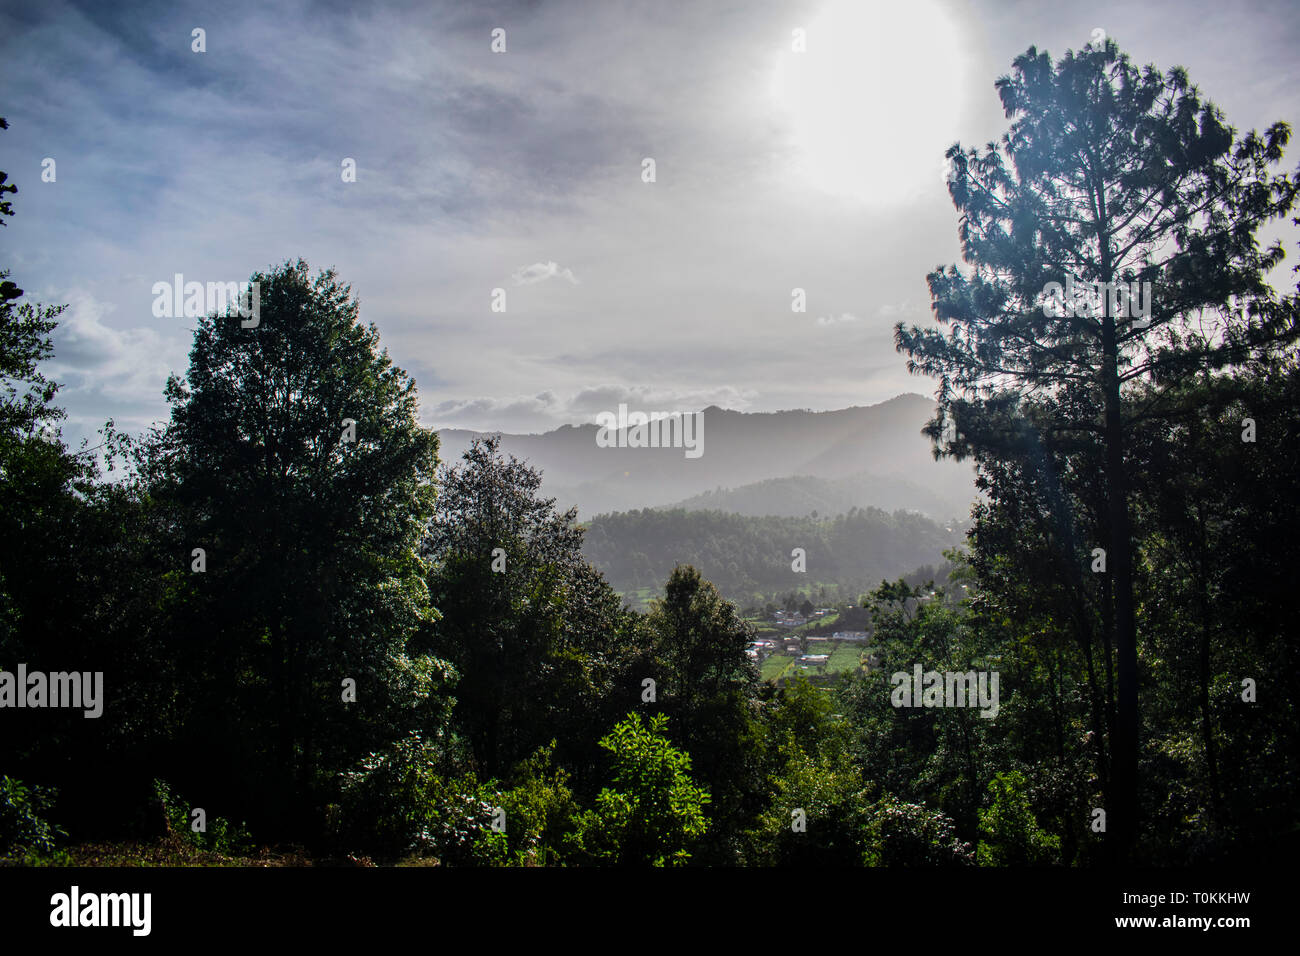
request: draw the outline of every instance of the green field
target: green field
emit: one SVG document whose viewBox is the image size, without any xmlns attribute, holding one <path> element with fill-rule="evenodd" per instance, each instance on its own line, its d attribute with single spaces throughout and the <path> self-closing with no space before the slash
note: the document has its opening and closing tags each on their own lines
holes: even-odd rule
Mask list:
<svg viewBox="0 0 1300 956">
<path fill-rule="evenodd" d="M 857 669 L 861 664 L 861 659 L 865 654 L 865 650 L 862 644 L 844 642 L 839 642 L 832 653 L 827 668 L 827 673 L 836 673 L 842 671 Z"/>
<path fill-rule="evenodd" d="M 768 680 L 792 677 L 796 675 L 815 676 L 831 676 L 841 672 L 855 670 L 863 665 L 863 660 L 869 649 L 862 644 L 847 642 L 835 642 L 825 646 L 817 647 L 810 653 L 826 653 L 830 655 L 825 665 L 803 667 L 795 662 L 798 658 L 784 654 L 777 654 L 770 656 L 763 661 L 760 668 L 760 676 L 762 680 Z"/>
<path fill-rule="evenodd" d="M 760 676 L 762 680 L 776 679 L 785 676 L 794 658 L 784 655 L 778 654 L 767 657 L 762 663 L 760 671 Z"/>
<path fill-rule="evenodd" d="M 825 616 L 825 617 L 808 621 L 793 630 L 797 633 L 813 632 L 827 629 L 834 625 L 840 615 L 836 612 Z"/>
</svg>

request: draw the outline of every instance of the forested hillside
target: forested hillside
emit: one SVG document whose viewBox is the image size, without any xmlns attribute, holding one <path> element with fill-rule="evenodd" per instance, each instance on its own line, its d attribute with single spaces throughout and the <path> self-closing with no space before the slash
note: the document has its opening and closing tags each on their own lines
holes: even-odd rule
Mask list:
<svg viewBox="0 0 1300 956">
<path fill-rule="evenodd" d="M 730 488 L 719 488 L 690 497 L 667 507 L 696 511 L 716 510 L 751 516 L 831 516 L 848 512 L 854 508 L 877 508 L 887 512 L 902 510 L 921 512 L 934 520 L 949 524 L 960 518 L 962 524 L 969 511 L 969 502 L 958 503 L 904 478 L 864 473 L 843 478 L 828 479 L 807 475 L 774 478 Z"/>
<path fill-rule="evenodd" d="M 681 509 L 644 510 L 597 516 L 587 523 L 584 553 L 620 593 L 658 587 L 679 563 L 698 568 L 725 597 L 740 604 L 762 604 L 778 591 L 830 589 L 831 596 L 822 600 L 855 599 L 885 579 L 892 579 L 923 565 L 940 563 L 944 552 L 965 539 L 960 530 L 941 527 L 922 515 L 898 512 L 891 515 L 877 508 L 852 509 L 846 514 L 823 518 L 801 517 L 750 517 L 718 511 L 688 511 Z M 800 563 L 794 549 L 804 549 L 803 570 L 792 569 Z"/>
</svg>

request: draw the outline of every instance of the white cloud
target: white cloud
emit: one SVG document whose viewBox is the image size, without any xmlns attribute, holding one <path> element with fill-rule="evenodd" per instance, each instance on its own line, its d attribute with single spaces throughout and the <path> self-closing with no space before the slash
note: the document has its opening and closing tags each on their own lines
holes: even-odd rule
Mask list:
<svg viewBox="0 0 1300 956">
<path fill-rule="evenodd" d="M 640 411 L 696 411 L 711 405 L 738 410 L 748 408 L 756 398 L 755 391 L 726 386 L 702 389 L 602 384 L 582 388 L 562 399 L 549 389 L 532 396 L 486 397 L 441 402 L 431 409 L 429 415 L 436 427 L 459 427 L 477 430 L 508 431 L 547 431 L 565 424 L 593 423 L 595 414 L 601 411 L 615 411 L 619 404 L 627 404 L 630 409 Z"/>
<path fill-rule="evenodd" d="M 571 414 L 589 421 L 596 412 L 614 410 L 623 402 L 633 409 L 643 411 L 695 411 L 711 405 L 738 410 L 748 407 L 756 397 L 755 391 L 726 386 L 707 388 L 679 388 L 667 386 L 629 386 L 605 384 L 581 388 L 567 403 Z"/>
<path fill-rule="evenodd" d="M 560 269 L 557 263 L 552 260 L 545 263 L 538 262 L 527 266 L 521 266 L 512 274 L 511 279 L 515 285 L 530 285 L 553 278 L 562 278 L 567 280 L 572 284 L 577 285 L 579 281 L 569 268 Z"/>
<path fill-rule="evenodd" d="M 861 320 L 857 315 L 847 312 L 845 312 L 837 317 L 833 315 L 827 316 L 819 316 L 816 322 L 820 325 L 825 326 L 854 323 Z"/>
<path fill-rule="evenodd" d="M 127 404 L 147 406 L 158 404 L 167 377 L 172 371 L 185 369 L 186 340 L 182 335 L 171 339 L 148 327 L 112 328 L 103 321 L 116 309 L 87 292 L 76 290 L 61 297 L 68 305 L 53 334 L 54 356 L 47 364 L 52 378 L 68 384 L 60 393 L 61 398 L 84 398 L 96 396 Z"/>
</svg>

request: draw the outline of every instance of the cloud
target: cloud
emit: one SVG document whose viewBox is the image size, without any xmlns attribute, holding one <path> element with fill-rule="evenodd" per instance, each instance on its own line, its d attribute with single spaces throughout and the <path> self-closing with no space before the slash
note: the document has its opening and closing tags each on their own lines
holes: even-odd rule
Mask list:
<svg viewBox="0 0 1300 956">
<path fill-rule="evenodd" d="M 83 291 L 73 291 L 65 296 L 69 308 L 60 316 L 53 336 L 54 354 L 48 365 L 54 379 L 69 382 L 61 396 L 93 394 L 127 404 L 148 406 L 157 405 L 167 377 L 173 369 L 184 370 L 186 345 L 182 336 L 170 339 L 152 328 L 138 327 L 122 329 L 110 327 L 103 321 L 116 308 Z"/>
<path fill-rule="evenodd" d="M 443 401 L 432 408 L 430 415 L 437 428 L 458 427 L 475 430 L 532 431 L 547 431 L 563 422 L 559 414 L 559 404 L 553 392 L 544 391 L 532 396 L 517 396 L 505 398 L 489 397 Z"/>
<path fill-rule="evenodd" d="M 909 301 L 893 303 L 887 303 L 878 307 L 875 311 L 875 318 L 891 319 L 916 313 L 916 310 Z M 846 325 L 864 321 L 864 317 L 851 312 L 844 312 L 837 316 L 835 314 L 817 317 L 817 324 L 821 326 Z"/>
<path fill-rule="evenodd" d="M 358 18 L 340 1 L 293 0 L 272 12 L 253 0 L 229 0 L 202 56 L 190 52 L 191 14 L 155 0 L 136 7 L 72 0 L 36 5 L 0 36 L 11 82 L 4 145 L 26 199 L 5 233 L 16 283 L 27 289 L 87 289 L 97 298 L 64 315 L 51 371 L 71 419 L 148 421 L 168 415 L 161 388 L 168 370 L 185 371 L 186 322 L 150 322 L 150 282 L 176 274 L 239 277 L 301 255 L 314 267 L 333 266 L 361 297 L 363 320 L 377 323 L 397 365 L 419 372 L 425 420 L 492 430 L 544 430 L 626 404 L 639 409 L 840 407 L 882 400 L 919 386 L 893 347 L 891 325 L 931 318 L 924 276 L 938 264 L 961 261 L 954 209 L 939 176 L 943 151 L 925 152 L 927 199 L 880 213 L 811 185 L 799 174 L 798 126 L 774 106 L 771 81 L 794 26 L 814 16 L 824 0 L 763 0 L 730 6 L 723 41 L 709 5 L 435 0 L 434 4 L 384 3 Z M 1300 19 L 1236 18 L 1201 0 L 1198 15 L 1171 21 L 1161 4 L 1138 10 L 1107 0 L 1142 62 L 1183 63 L 1240 129 L 1265 125 L 1293 110 Z M 991 83 L 1031 41 L 1078 47 L 1104 15 L 943 0 L 961 22 L 978 28 L 970 56 L 983 93 L 944 138 L 972 145 L 1000 136 L 1007 122 Z M 39 184 L 40 160 L 76 157 L 57 184 Z M 509 315 L 489 312 L 489 289 L 512 288 Z M 811 315 L 791 316 L 789 289 L 809 289 Z M 491 54 L 488 33 L 498 25 L 509 31 L 509 54 Z M 657 157 L 659 183 L 640 181 L 644 156 Z M 342 158 L 358 161 L 357 182 L 341 181 Z"/>
<path fill-rule="evenodd" d="M 694 411 L 712 405 L 739 410 L 748 407 L 756 397 L 755 391 L 726 386 L 707 388 L 678 388 L 667 386 L 627 386 L 611 384 L 584 387 L 574 394 L 567 405 L 571 413 L 588 420 L 597 412 L 616 410 L 619 404 L 626 404 L 632 409 L 643 411 Z"/>
<path fill-rule="evenodd" d="M 515 285 L 530 285 L 556 277 L 566 279 L 572 284 L 577 285 L 579 281 L 569 268 L 561 270 L 555 261 L 549 261 L 545 263 L 538 262 L 527 266 L 522 266 L 512 274 L 511 279 Z"/>
<path fill-rule="evenodd" d="M 704 389 L 600 384 L 580 388 L 565 399 L 550 389 L 531 396 L 485 397 L 441 402 L 431 409 L 429 415 L 437 427 L 456 427 L 493 431 L 548 431 L 565 424 L 590 424 L 599 411 L 615 411 L 621 403 L 639 411 L 696 411 L 711 405 L 738 410 L 749 407 L 757 397 L 755 391 L 726 386 Z"/>
</svg>

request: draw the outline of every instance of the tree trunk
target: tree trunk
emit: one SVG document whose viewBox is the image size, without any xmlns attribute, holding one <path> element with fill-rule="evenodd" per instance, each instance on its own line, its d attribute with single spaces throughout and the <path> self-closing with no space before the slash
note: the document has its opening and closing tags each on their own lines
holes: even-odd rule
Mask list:
<svg viewBox="0 0 1300 956">
<path fill-rule="evenodd" d="M 1202 714 L 1202 736 L 1210 788 L 1211 806 L 1216 823 L 1222 823 L 1222 806 L 1216 749 L 1214 743 L 1210 690 L 1211 611 L 1208 590 L 1209 577 L 1206 567 L 1207 546 L 1204 514 L 1198 516 L 1199 569 L 1198 606 L 1200 621 L 1200 641 L 1198 667 L 1199 691 Z"/>
<path fill-rule="evenodd" d="M 1133 593 L 1132 546 L 1124 460 L 1124 438 L 1120 399 L 1117 340 L 1114 316 L 1105 314 L 1102 323 L 1103 354 L 1102 387 L 1105 414 L 1106 482 L 1112 555 L 1108 555 L 1108 567 L 1112 575 L 1117 671 L 1118 717 L 1114 744 L 1112 748 L 1113 804 L 1108 810 L 1107 831 L 1112 863 L 1123 864 L 1128 862 L 1135 842 L 1138 823 L 1137 773 L 1139 725 L 1135 615 Z"/>
</svg>

